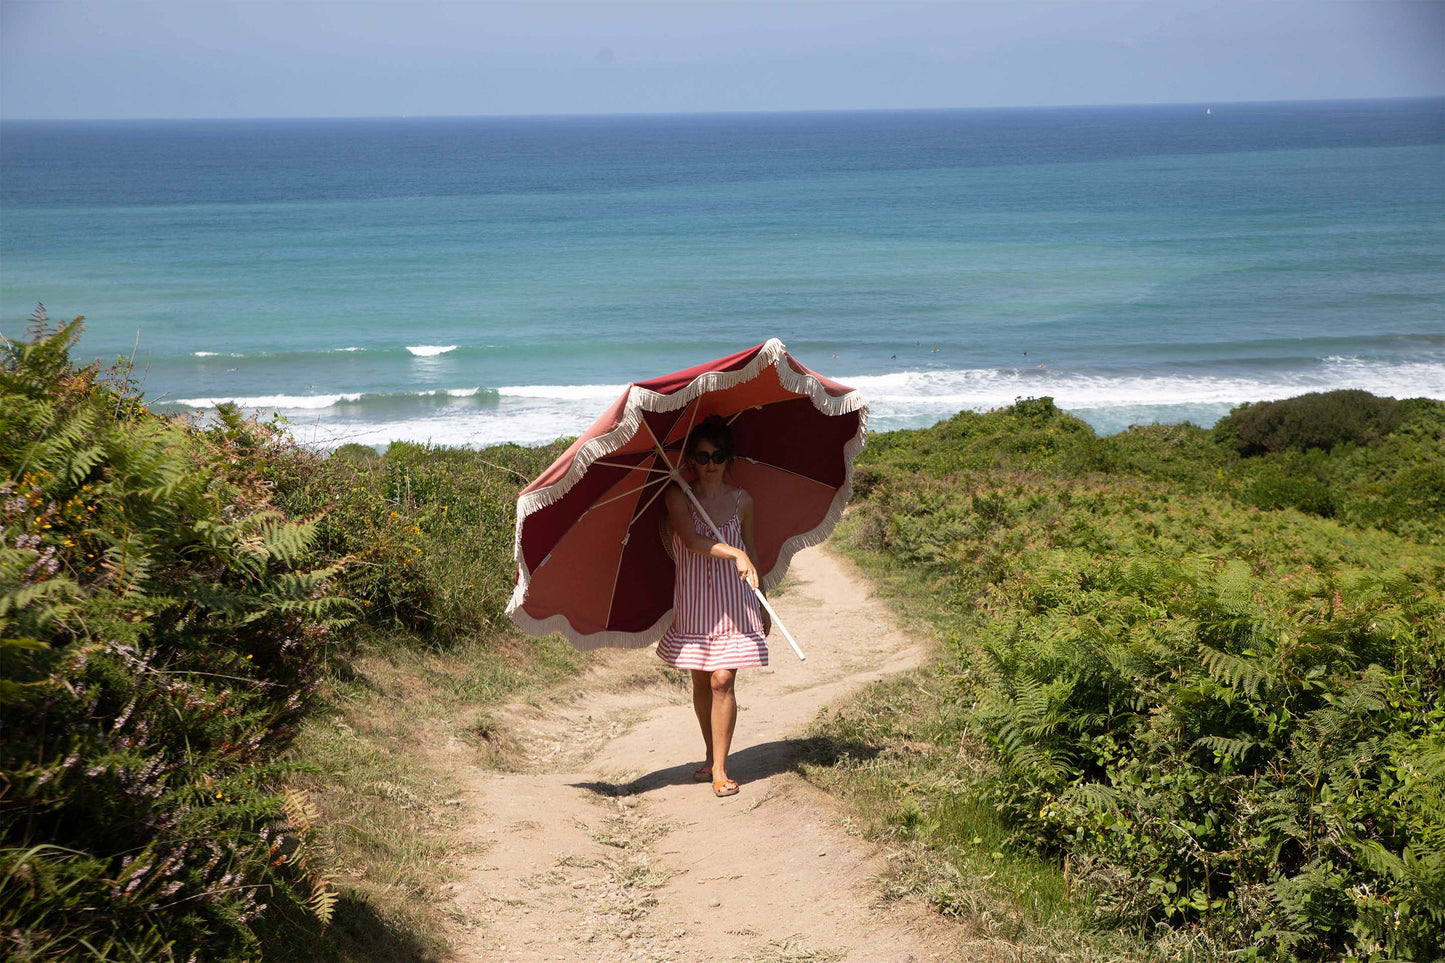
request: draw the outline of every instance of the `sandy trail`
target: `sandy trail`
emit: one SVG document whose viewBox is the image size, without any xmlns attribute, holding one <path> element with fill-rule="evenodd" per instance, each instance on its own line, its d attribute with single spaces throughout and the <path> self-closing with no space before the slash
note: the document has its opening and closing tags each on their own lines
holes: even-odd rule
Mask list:
<svg viewBox="0 0 1445 963">
<path fill-rule="evenodd" d="M 449 886 L 457 959 L 467 961 L 572 961 L 813 960 L 922 961 L 954 958 L 939 939 L 940 924 L 914 905 L 880 905 L 872 876 L 885 867 L 879 848 L 841 830 L 835 807 L 790 771 L 797 737 L 823 706 L 877 678 L 918 665 L 923 648 L 897 630 L 888 612 L 845 563 L 817 549 L 799 554 L 775 606 L 810 658 L 799 663 L 778 632 L 770 642 L 772 666 L 738 673 L 739 720 L 728 770 L 743 785 L 740 795 L 721 800 L 690 778 L 703 750 L 688 694 L 682 687 L 658 683 L 652 651 L 610 652 L 578 682 L 574 695 L 508 708 L 498 715 L 522 771 L 502 772 L 477 765 L 467 746 L 455 745 L 462 771 L 462 833 L 474 853 L 462 859 L 462 878 Z"/>
</svg>

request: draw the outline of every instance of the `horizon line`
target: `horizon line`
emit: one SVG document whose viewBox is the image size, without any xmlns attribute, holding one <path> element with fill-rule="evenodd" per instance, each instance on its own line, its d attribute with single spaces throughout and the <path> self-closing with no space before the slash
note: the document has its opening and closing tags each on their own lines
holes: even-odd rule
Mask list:
<svg viewBox="0 0 1445 963">
<path fill-rule="evenodd" d="M 1113 103 L 1062 103 L 1054 104 L 930 107 L 861 107 L 741 109 L 686 111 L 622 111 L 469 114 L 387 114 L 179 116 L 75 117 L 8 117 L 0 114 L 0 123 L 63 122 L 95 123 L 99 122 L 216 121 L 319 121 L 342 120 L 469 120 L 682 117 L 881 113 L 921 113 L 1092 109 L 1091 108 L 1253 106 L 1271 104 L 1294 104 L 1361 103 L 1418 100 L 1445 100 L 1445 93 L 1392 96 L 1305 98 L 1290 99 L 1204 100 Z"/>
</svg>

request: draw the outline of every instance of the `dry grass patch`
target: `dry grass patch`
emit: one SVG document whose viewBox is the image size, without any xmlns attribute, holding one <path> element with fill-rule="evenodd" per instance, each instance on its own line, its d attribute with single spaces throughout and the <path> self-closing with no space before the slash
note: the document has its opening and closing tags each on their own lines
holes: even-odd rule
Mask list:
<svg viewBox="0 0 1445 963">
<path fill-rule="evenodd" d="M 558 639 L 495 645 L 473 640 L 445 652 L 378 643 L 352 660 L 325 685 L 324 700 L 330 707 L 305 724 L 292 750 L 295 760 L 315 774 L 304 782 L 322 813 L 322 838 L 329 851 L 328 867 L 344 897 L 337 924 L 321 943 L 301 943 L 283 948 L 279 960 L 441 960 L 449 952 L 439 924 L 446 902 L 444 887 L 458 877 L 457 862 L 477 849 L 456 837 L 463 810 L 455 762 L 459 745 L 479 763 L 508 758 L 516 747 L 491 716 L 491 707 L 522 692 L 539 691 L 572 674 L 586 661 Z M 393 953 L 376 949 L 383 933 L 400 947 Z"/>
<path fill-rule="evenodd" d="M 748 963 L 834 963 L 847 957 L 847 950 L 809 947 L 799 936 L 791 936 L 780 940 L 770 940 L 768 946 L 749 953 L 740 959 Z"/>
</svg>

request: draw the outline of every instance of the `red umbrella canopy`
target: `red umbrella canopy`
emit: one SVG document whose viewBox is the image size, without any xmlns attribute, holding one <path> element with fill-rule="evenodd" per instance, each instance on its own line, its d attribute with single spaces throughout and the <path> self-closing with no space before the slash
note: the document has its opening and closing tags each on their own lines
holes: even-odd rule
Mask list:
<svg viewBox="0 0 1445 963">
<path fill-rule="evenodd" d="M 735 454 L 728 481 L 747 490 L 755 502 L 754 528 L 764 588 L 778 584 L 795 552 L 827 538 L 851 494 L 852 460 L 865 444 L 867 405 L 859 392 L 808 370 L 789 355 L 781 341 L 773 339 L 762 345 L 692 368 L 634 384 L 544 472 L 524 489 L 518 500 L 515 554 L 519 574 L 507 612 L 523 630 L 539 635 L 558 630 L 583 649 L 604 645 L 645 646 L 659 639 L 671 620 L 674 565 L 660 531 L 666 513 L 663 496 L 691 427 L 716 414 L 732 426 Z"/>
</svg>

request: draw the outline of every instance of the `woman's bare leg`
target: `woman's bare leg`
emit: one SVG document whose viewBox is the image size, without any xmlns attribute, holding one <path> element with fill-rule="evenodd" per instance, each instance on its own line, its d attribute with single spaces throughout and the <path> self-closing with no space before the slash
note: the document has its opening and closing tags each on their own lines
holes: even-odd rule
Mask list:
<svg viewBox="0 0 1445 963">
<path fill-rule="evenodd" d="M 705 744 L 704 766 L 711 766 L 713 762 L 714 739 L 712 725 L 713 693 L 710 672 L 698 670 L 691 670 L 693 689 L 693 704 Z"/>
<path fill-rule="evenodd" d="M 715 783 L 727 779 L 726 763 L 736 722 L 737 708 L 734 686 L 735 669 L 720 669 L 712 672 L 710 678 L 711 724 L 710 757 L 713 767 L 713 779 Z"/>
</svg>

